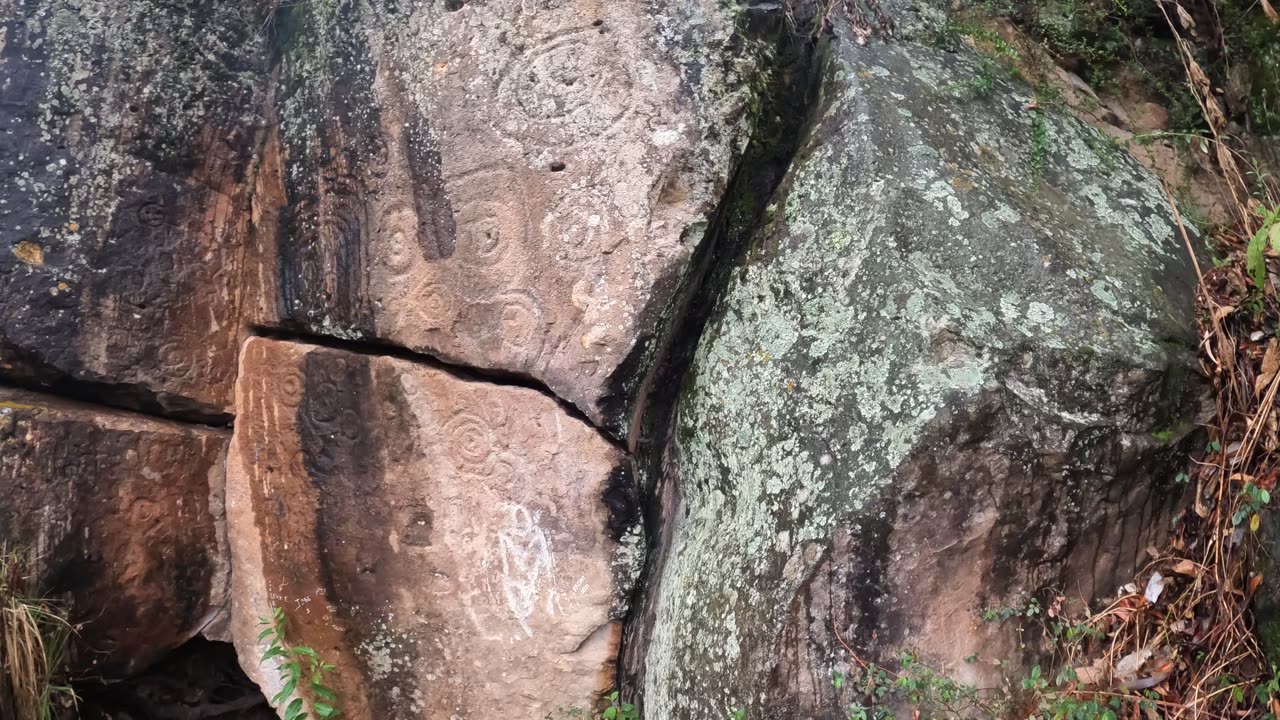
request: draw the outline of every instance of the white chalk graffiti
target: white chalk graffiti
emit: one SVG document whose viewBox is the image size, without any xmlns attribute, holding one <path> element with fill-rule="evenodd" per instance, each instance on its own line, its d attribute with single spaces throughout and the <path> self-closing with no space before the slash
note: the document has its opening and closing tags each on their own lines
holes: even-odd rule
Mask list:
<svg viewBox="0 0 1280 720">
<path fill-rule="evenodd" d="M 542 529 L 537 526 L 537 514 L 532 514 L 522 506 L 515 505 L 510 507 L 510 523 L 507 528 L 498 532 L 498 544 L 502 575 L 501 584 L 503 593 L 509 608 L 527 635 L 532 636 L 529 621 L 537 605 L 541 587 L 549 581 L 554 571 L 554 560 L 549 541 Z"/>
</svg>

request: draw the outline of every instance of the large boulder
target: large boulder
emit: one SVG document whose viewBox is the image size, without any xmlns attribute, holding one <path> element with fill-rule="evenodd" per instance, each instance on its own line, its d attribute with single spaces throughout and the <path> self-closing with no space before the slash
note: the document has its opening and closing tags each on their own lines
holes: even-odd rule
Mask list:
<svg viewBox="0 0 1280 720">
<path fill-rule="evenodd" d="M 339 337 L 388 342 L 468 366 L 536 379 L 599 423 L 621 434 L 648 362 L 678 314 L 672 309 L 747 131 L 747 107 L 759 88 L 761 47 L 744 40 L 744 9 L 716 0 L 665 0 L 653 4 L 565 0 L 405 3 L 360 1 L 289 3 L 275 22 L 283 53 L 274 109 L 279 131 L 269 140 L 256 198 L 264 234 L 258 323 Z"/>
<path fill-rule="evenodd" d="M 0 371 L 7 377 L 59 387 L 91 388 L 99 398 L 148 410 L 207 418 L 228 413 L 233 385 L 249 221 L 246 178 L 261 122 L 255 113 L 265 84 L 265 51 L 261 40 L 268 4 L 251 0 L 180 3 L 151 0 L 97 0 L 26 2 L 0 1 L 0 287 Z"/>
<path fill-rule="evenodd" d="M 612 685 L 622 617 L 643 550 L 625 456 L 599 433 L 536 390 L 461 378 L 439 368 L 391 358 L 257 338 L 244 346 L 237 390 L 238 414 L 228 467 L 227 505 L 233 569 L 232 630 L 244 666 L 271 695 L 282 683 L 271 662 L 259 667 L 258 619 L 280 606 L 290 619 L 289 642 L 311 646 L 338 668 L 333 677 L 345 716 L 354 720 L 507 716 L 537 718 L 562 707 L 586 707 Z"/>
<path fill-rule="evenodd" d="M 42 594 L 69 601 L 70 620 L 78 629 L 70 670 L 73 675 L 111 679 L 137 671 L 214 623 L 227 598 L 228 582 L 222 487 L 229 432 L 156 420 L 129 413 L 74 403 L 39 394 L 0 388 L 0 542 L 34 561 L 34 585 Z"/>
<path fill-rule="evenodd" d="M 1026 660 L 1010 629 L 979 622 L 984 607 L 1019 607 L 1037 590 L 1054 587 L 1084 601 L 1114 591 L 1166 525 L 1176 443 L 1189 433 L 1198 410 L 1191 262 L 1159 185 L 1141 166 L 1073 118 L 1036 101 L 1028 87 L 984 70 L 972 52 L 939 49 L 903 16 L 904 39 L 855 42 L 844 20 L 837 20 L 815 122 L 744 264 L 734 270 L 703 337 L 679 401 L 666 482 L 678 489 L 663 518 L 669 537 L 634 629 L 646 716 L 667 720 L 718 717 L 741 707 L 760 718 L 837 717 L 858 689 L 833 687 L 832 672 L 850 669 L 844 642 L 868 659 L 892 659 L 896 647 L 910 647 L 942 671 L 983 686 Z"/>
</svg>

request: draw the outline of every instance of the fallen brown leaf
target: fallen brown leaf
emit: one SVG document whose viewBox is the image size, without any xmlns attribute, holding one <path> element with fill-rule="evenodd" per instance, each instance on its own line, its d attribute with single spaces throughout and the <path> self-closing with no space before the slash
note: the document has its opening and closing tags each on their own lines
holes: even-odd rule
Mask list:
<svg viewBox="0 0 1280 720">
<path fill-rule="evenodd" d="M 1263 393 L 1280 370 L 1280 343 L 1273 337 L 1269 342 L 1263 359 L 1261 371 L 1255 380 L 1254 389 L 1255 397 Z"/>
</svg>

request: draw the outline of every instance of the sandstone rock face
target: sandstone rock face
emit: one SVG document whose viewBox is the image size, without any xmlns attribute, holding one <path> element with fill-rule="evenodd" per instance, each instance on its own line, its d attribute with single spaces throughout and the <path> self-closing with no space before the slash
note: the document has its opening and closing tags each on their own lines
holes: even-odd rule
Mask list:
<svg viewBox="0 0 1280 720">
<path fill-rule="evenodd" d="M 246 173 L 260 121 L 254 116 L 264 75 L 260 30 L 266 17 L 264 2 L 229 0 L 194 4 L 107 0 L 31 2 L 0 0 L 0 223 L 0 369 L 7 377 L 54 384 L 70 381 L 102 383 L 97 392 L 149 410 L 216 416 L 227 412 L 234 380 L 244 243 L 248 230 Z"/>
<path fill-rule="evenodd" d="M 642 546 L 634 521 L 623 454 L 540 392 L 467 379 L 419 363 L 254 337 L 243 349 L 237 391 L 238 416 L 228 469 L 228 513 L 234 573 L 232 628 L 243 664 L 271 694 L 281 682 L 274 672 L 256 666 L 258 618 L 282 606 L 292 619 L 290 641 L 314 647 L 335 665 L 345 718 L 490 718 L 497 707 L 512 717 L 540 717 L 561 707 L 586 707 L 611 686 L 623 612 Z"/>
<path fill-rule="evenodd" d="M 276 96 L 279 133 L 269 144 L 259 192 L 263 225 L 278 228 L 257 276 L 262 286 L 259 322 L 337 336 L 390 342 L 460 364 L 533 377 L 601 424 L 620 432 L 653 349 L 673 321 L 670 306 L 743 141 L 757 51 L 737 33 L 743 10 L 716 0 L 666 0 L 653 4 L 566 0 L 402 3 L 398 2 L 295 3 L 277 21 L 284 54 Z"/>
<path fill-rule="evenodd" d="M 961 680 L 985 683 L 999 673 L 992 660 L 1017 661 L 1019 649 L 1002 630 L 977 620 L 982 607 L 1018 607 L 1033 591 L 1056 586 L 1075 598 L 1113 592 L 1166 521 L 1165 499 L 1152 487 L 1173 477 L 1168 461 L 1196 415 L 1191 266 L 1158 184 L 1128 156 L 1111 150 L 1092 130 L 1054 111 L 1028 109 L 1030 90 L 1001 80 L 989 96 L 974 99 L 964 81 L 979 74 L 973 55 L 940 51 L 907 39 L 855 44 L 840 24 L 829 61 L 818 120 L 744 266 L 734 270 L 685 382 L 670 454 L 680 495 L 664 513 L 672 536 L 634 637 L 648 644 L 641 669 L 646 716 L 674 720 L 723 716 L 736 708 L 761 718 L 834 717 L 850 702 L 831 683 L 832 671 L 849 669 L 836 633 L 868 657 L 883 657 L 906 645 Z"/>
<path fill-rule="evenodd" d="M 71 622 L 81 624 L 72 671 L 110 678 L 136 671 L 201 631 L 225 602 L 228 587 L 222 500 L 222 476 L 229 433 L 154 420 L 121 411 L 105 410 L 32 393 L 0 388 L 0 539 L 37 557 L 37 585 L 52 595 L 71 595 Z"/>
</svg>

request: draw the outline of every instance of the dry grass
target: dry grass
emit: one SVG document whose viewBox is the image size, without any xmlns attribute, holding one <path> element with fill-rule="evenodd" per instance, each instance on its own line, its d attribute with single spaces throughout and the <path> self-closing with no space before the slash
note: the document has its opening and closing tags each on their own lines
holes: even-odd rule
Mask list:
<svg viewBox="0 0 1280 720">
<path fill-rule="evenodd" d="M 0 717 L 22 720 L 52 720 L 62 708 L 74 703 L 75 697 L 70 688 L 58 683 L 62 662 L 72 631 L 62 614 L 61 608 L 52 601 L 35 596 L 28 572 L 29 564 L 24 554 L 0 548 Z"/>
<path fill-rule="evenodd" d="M 1198 274 L 1201 371 L 1211 381 L 1216 399 L 1208 449 L 1186 476 L 1194 491 L 1170 541 L 1135 580 L 1131 591 L 1085 621 L 1105 639 L 1100 660 L 1094 666 L 1113 671 L 1125 661 L 1143 660 L 1139 676 L 1127 682 L 1129 696 L 1138 695 L 1135 685 L 1151 684 L 1143 690 L 1160 704 L 1149 715 L 1168 718 L 1236 718 L 1280 715 L 1280 700 L 1257 688 L 1273 676 L 1256 637 L 1251 603 L 1263 579 L 1256 531 L 1266 496 L 1275 491 L 1280 468 L 1277 395 L 1280 389 L 1280 305 L 1276 304 L 1279 280 L 1269 269 L 1262 287 L 1256 287 L 1246 270 L 1246 247 L 1260 228 L 1263 210 L 1280 205 L 1276 184 L 1250 161 L 1244 143 L 1231 136 L 1214 91 L 1195 57 L 1195 47 L 1187 38 L 1190 13 L 1175 1 L 1161 6 L 1181 54 L 1188 85 L 1203 111 L 1221 180 L 1234 202 L 1232 226 L 1217 229 L 1212 240 L 1229 261 L 1207 269 L 1197 262 L 1193 244 L 1179 216 L 1179 227 Z M 1162 589 L 1155 603 L 1145 593 L 1157 572 Z"/>
</svg>

